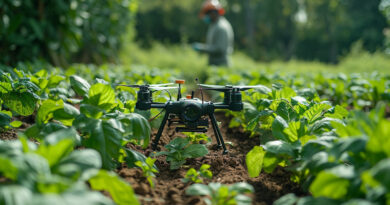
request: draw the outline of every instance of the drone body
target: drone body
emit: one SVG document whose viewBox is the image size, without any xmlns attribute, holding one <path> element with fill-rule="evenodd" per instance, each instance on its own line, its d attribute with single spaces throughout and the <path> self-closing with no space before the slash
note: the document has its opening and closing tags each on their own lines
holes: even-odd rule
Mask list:
<svg viewBox="0 0 390 205">
<path fill-rule="evenodd" d="M 225 146 L 224 141 L 216 120 L 214 113 L 215 109 L 228 109 L 234 111 L 241 111 L 243 107 L 241 91 L 257 87 L 255 86 L 224 86 L 206 85 L 198 84 L 202 95 L 202 100 L 193 97 L 194 93 L 183 98 L 181 96 L 181 85 L 184 84 L 184 80 L 177 80 L 178 87 L 163 87 L 172 84 L 148 85 L 119 85 L 121 86 L 134 87 L 138 88 L 136 108 L 142 110 L 147 110 L 155 108 L 165 109 L 165 114 L 151 148 L 156 149 L 160 138 L 167 122 L 168 122 L 168 126 L 175 125 L 177 132 L 207 132 L 207 128 L 209 127 L 209 118 L 214 131 L 218 146 L 223 148 L 223 155 L 228 152 Z M 177 101 L 170 100 L 165 103 L 161 103 L 153 102 L 152 93 L 156 91 L 168 90 L 171 89 L 178 89 Z M 211 90 L 224 92 L 224 98 L 223 102 L 215 103 L 203 100 L 203 94 L 202 90 Z"/>
</svg>

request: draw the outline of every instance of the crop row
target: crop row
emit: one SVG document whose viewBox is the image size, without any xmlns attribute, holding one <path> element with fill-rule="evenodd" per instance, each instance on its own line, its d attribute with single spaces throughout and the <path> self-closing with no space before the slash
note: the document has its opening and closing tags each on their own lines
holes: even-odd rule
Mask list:
<svg viewBox="0 0 390 205">
<path fill-rule="evenodd" d="M 107 66 L 98 67 L 78 65 L 63 71 L 54 68 L 49 74 L 46 70 L 32 73 L 15 70 L 0 75 L 0 129 L 4 131 L 13 128 L 24 127 L 19 134 L 19 141 L 0 141 L 0 180 L 5 181 L 0 187 L 0 201 L 9 204 L 25 204 L 28 200 L 38 204 L 82 202 L 93 204 L 138 204 L 137 199 L 130 185 L 111 171 L 124 163 L 128 167 L 140 167 L 153 188 L 153 178 L 158 170 L 153 160 L 127 147 L 129 143 L 145 148 L 149 146 L 151 125 L 146 119 L 157 113 L 143 112 L 134 109 L 135 101 L 135 90 L 124 87 L 116 88 L 117 84 L 128 82 L 135 83 L 162 83 L 171 81 L 177 74 L 156 69 L 146 70 Z M 384 204 L 389 203 L 390 165 L 388 148 L 390 144 L 389 119 L 390 78 L 379 74 L 333 75 L 329 74 L 319 75 L 305 74 L 285 76 L 271 73 L 241 72 L 233 73 L 220 69 L 209 70 L 209 82 L 216 84 L 264 84 L 261 88 L 242 94 L 245 105 L 244 112 L 226 112 L 233 117 L 230 126 L 241 126 L 253 136 L 259 136 L 262 144 L 247 152 L 247 163 L 249 175 L 256 178 L 262 170 L 270 173 L 279 165 L 293 172 L 292 180 L 300 184 L 311 196 L 301 198 L 292 194 L 287 195 L 278 200 L 275 204 L 311 204 L 315 203 L 338 204 Z M 239 193 L 254 192 L 249 184 L 241 183 L 230 186 L 213 183 L 208 185 L 201 184 L 201 177 L 210 176 L 206 165 L 198 171 L 191 169 L 184 180 L 194 183 L 186 192 L 191 195 L 211 195 L 206 201 L 212 205 L 227 199 L 214 194 L 221 192 L 232 194 L 226 197 L 233 203 L 250 204 L 250 198 Z M 189 134 L 187 138 L 175 138 L 165 147 L 165 151 L 150 156 L 166 155 L 172 169 L 179 169 L 190 158 L 204 156 L 209 150 L 198 141 L 207 140 L 206 136 Z M 33 122 L 27 126 L 23 116 L 33 117 Z M 103 190 L 111 194 L 112 201 L 99 192 Z M 166 95 L 160 95 L 155 101 L 166 101 Z"/>
<path fill-rule="evenodd" d="M 303 189 L 309 192 L 311 196 L 299 198 L 293 194 L 289 194 L 276 201 L 275 204 L 390 204 L 390 198 L 390 153 L 388 148 L 390 144 L 390 122 L 388 118 L 389 110 L 390 81 L 388 77 L 373 74 L 369 80 L 360 75 L 330 77 L 306 75 L 282 77 L 277 75 L 269 76 L 263 75 L 253 78 L 242 74 L 220 75 L 225 77 L 211 79 L 217 84 L 234 79 L 247 79 L 250 84 L 257 84 L 261 83 L 268 84 L 273 83 L 271 88 L 264 87 L 256 92 L 246 94 L 243 98 L 246 104 L 244 113 L 228 113 L 233 116 L 230 126 L 242 126 L 253 135 L 259 136 L 262 144 L 253 148 L 247 155 L 246 159 L 249 175 L 257 178 L 261 171 L 271 172 L 278 166 L 282 166 L 294 173 L 291 180 L 301 184 Z M 357 108 L 371 111 L 365 112 Z M 303 83 L 303 79 L 308 83 Z"/>
</svg>

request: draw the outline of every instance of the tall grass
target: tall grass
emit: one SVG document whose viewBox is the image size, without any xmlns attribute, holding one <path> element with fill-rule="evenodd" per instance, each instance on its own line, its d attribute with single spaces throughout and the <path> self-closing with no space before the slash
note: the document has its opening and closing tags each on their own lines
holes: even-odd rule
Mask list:
<svg viewBox="0 0 390 205">
<path fill-rule="evenodd" d="M 236 51 L 232 56 L 232 61 L 233 65 L 229 68 L 223 68 L 235 70 L 241 69 L 252 70 L 266 70 L 270 72 L 319 72 L 325 72 L 336 73 L 340 72 L 347 73 L 361 73 L 366 72 L 370 73 L 375 71 L 382 73 L 390 74 L 390 57 L 380 52 L 377 52 L 372 54 L 365 51 L 356 46 L 351 53 L 342 58 L 337 65 L 322 63 L 323 62 L 309 61 L 291 60 L 287 62 L 282 61 L 264 62 L 256 62 L 244 54 Z M 213 68 L 207 65 L 207 56 L 193 51 L 189 45 L 171 45 L 167 46 L 156 42 L 153 47 L 149 49 L 141 49 L 134 44 L 127 47 L 126 51 L 121 53 L 120 58 L 123 65 L 144 65 L 148 67 L 157 67 L 163 69 L 178 69 L 182 71 L 185 78 L 189 79 L 193 79 L 194 77 L 207 78 L 206 70 Z"/>
</svg>

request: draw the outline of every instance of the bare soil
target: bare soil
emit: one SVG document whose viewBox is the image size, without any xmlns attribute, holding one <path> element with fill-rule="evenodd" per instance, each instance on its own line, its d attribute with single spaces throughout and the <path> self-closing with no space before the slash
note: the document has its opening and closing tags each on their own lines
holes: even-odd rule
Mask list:
<svg viewBox="0 0 390 205">
<path fill-rule="evenodd" d="M 0 140 L 14 140 L 18 138 L 17 135 L 17 133 L 15 129 L 11 129 L 9 130 L 5 130 L 7 131 L 1 130 L 0 131 Z"/>
<path fill-rule="evenodd" d="M 221 113 L 216 116 L 218 120 L 222 122 L 220 128 L 223 136 L 226 142 L 232 142 L 226 145 L 229 151 L 228 155 L 222 155 L 222 150 L 218 150 L 212 129 L 210 128 L 206 134 L 211 137 L 213 141 L 206 156 L 200 158 L 187 160 L 187 163 L 180 170 L 170 170 L 164 156 L 157 157 L 156 165 L 160 171 L 154 181 L 155 186 L 152 190 L 146 180 L 142 175 L 142 171 L 137 168 L 127 168 L 125 164 L 117 170 L 118 174 L 130 183 L 142 204 L 164 205 L 167 204 L 185 204 L 196 205 L 205 204 L 201 197 L 191 196 L 185 195 L 185 190 L 190 184 L 184 184 L 181 180 L 190 167 L 198 169 L 203 164 L 210 164 L 213 177 L 211 180 L 205 180 L 205 183 L 214 182 L 219 182 L 225 184 L 231 184 L 239 182 L 246 182 L 250 184 L 255 188 L 255 192 L 252 196 L 253 200 L 253 204 L 259 205 L 272 204 L 275 200 L 288 193 L 295 193 L 298 195 L 307 195 L 301 189 L 299 185 L 290 181 L 291 174 L 281 168 L 277 168 L 272 174 L 261 173 L 259 177 L 253 178 L 249 177 L 246 169 L 245 160 L 246 154 L 256 145 L 260 144 L 259 137 L 250 138 L 248 134 L 237 128 L 232 129 L 228 128 L 229 120 Z M 158 149 L 160 150 L 174 138 L 183 135 L 180 133 L 175 133 L 174 128 L 165 128 L 164 132 L 160 140 Z M 128 145 L 132 148 L 148 156 L 154 151 L 150 147 L 145 150 L 133 145 Z M 153 139 L 156 133 L 154 130 Z"/>
</svg>

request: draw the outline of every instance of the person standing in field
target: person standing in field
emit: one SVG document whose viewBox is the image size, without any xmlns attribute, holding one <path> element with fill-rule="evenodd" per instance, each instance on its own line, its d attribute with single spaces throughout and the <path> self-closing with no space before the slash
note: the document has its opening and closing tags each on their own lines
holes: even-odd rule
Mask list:
<svg viewBox="0 0 390 205">
<path fill-rule="evenodd" d="M 233 48 L 234 34 L 231 25 L 224 16 L 225 11 L 218 0 L 206 0 L 203 4 L 199 16 L 205 23 L 209 24 L 207 34 L 206 43 L 193 43 L 193 49 L 200 52 L 207 53 L 209 58 L 208 61 L 208 65 L 225 66 L 230 66 L 230 61 L 229 56 L 233 53 Z"/>
</svg>

